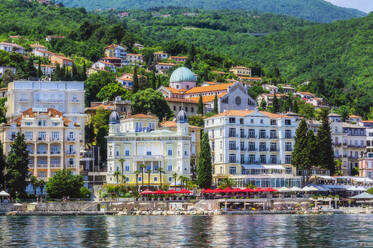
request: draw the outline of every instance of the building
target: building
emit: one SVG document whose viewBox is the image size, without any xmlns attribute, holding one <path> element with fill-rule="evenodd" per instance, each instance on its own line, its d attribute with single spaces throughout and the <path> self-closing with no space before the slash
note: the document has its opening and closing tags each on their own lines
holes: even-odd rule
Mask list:
<svg viewBox="0 0 373 248">
<path fill-rule="evenodd" d="M 30 108 L 39 109 L 55 109 L 58 111 L 62 112 L 64 117 L 74 124 L 78 124 L 80 127 L 84 127 L 86 116 L 84 112 L 85 93 L 84 86 L 84 82 L 78 82 L 70 81 L 66 82 L 62 81 L 15 81 L 10 83 L 9 82 L 7 96 L 7 112 L 6 117 L 12 121 L 22 115 L 23 112 Z M 84 138 L 83 129 L 79 135 L 79 136 Z"/>
<path fill-rule="evenodd" d="M 113 64 L 114 66 L 118 67 L 122 66 L 122 60 L 121 58 L 113 57 L 103 57 L 105 58 L 101 58 L 100 61 L 101 61 Z"/>
<path fill-rule="evenodd" d="M 309 100 L 313 98 L 315 98 L 315 94 L 314 94 L 310 92 L 297 92 L 296 95 L 305 101 Z"/>
<path fill-rule="evenodd" d="M 158 62 L 155 67 L 156 67 L 156 71 L 159 73 L 167 73 L 167 71 L 173 67 L 174 67 L 177 65 L 173 63 L 166 63 Z"/>
<path fill-rule="evenodd" d="M 48 49 L 44 46 L 37 43 L 35 44 L 31 44 L 30 46 L 32 49 L 32 53 L 34 53 L 36 51 L 48 51 Z"/>
<path fill-rule="evenodd" d="M 260 95 L 257 98 L 258 105 L 261 105 L 262 101 L 265 101 L 267 105 L 268 106 L 273 104 L 273 101 L 275 94 L 278 99 L 283 99 L 288 97 L 288 95 L 280 93 L 276 94 L 268 93 L 264 93 Z"/>
<path fill-rule="evenodd" d="M 133 74 L 127 73 L 122 74 L 119 78 L 118 76 L 116 79 L 117 81 L 123 85 L 123 87 L 128 88 L 132 88 L 133 84 Z"/>
<path fill-rule="evenodd" d="M 127 56 L 127 60 L 130 66 L 131 65 L 139 65 L 143 63 L 144 62 L 143 60 L 143 56 L 142 54 L 138 54 L 128 53 Z"/>
<path fill-rule="evenodd" d="M 295 93 L 296 91 L 297 90 L 289 85 L 280 85 L 280 88 L 282 88 L 282 92 L 285 94 Z"/>
<path fill-rule="evenodd" d="M 170 56 L 170 60 L 173 61 L 177 62 L 178 63 L 183 62 L 185 63 L 187 61 L 188 57 L 186 56 Z"/>
<path fill-rule="evenodd" d="M 157 59 L 158 60 L 167 59 L 168 57 L 168 53 L 164 52 L 154 52 L 155 59 L 156 57 Z"/>
<path fill-rule="evenodd" d="M 272 94 L 277 93 L 278 93 L 278 87 L 274 85 L 268 84 L 263 84 L 262 86 L 263 90 L 267 91 Z"/>
<path fill-rule="evenodd" d="M 0 88 L 0 98 L 6 97 L 7 93 L 7 87 L 3 87 L 5 88 Z"/>
<path fill-rule="evenodd" d="M 240 109 L 238 110 L 254 109 L 256 105 L 255 100 L 251 98 L 248 94 L 247 88 L 240 83 L 239 82 L 226 84 L 209 84 L 206 86 L 202 86 L 196 87 L 197 77 L 191 70 L 185 67 L 180 67 L 173 72 L 170 78 L 170 87 L 161 86 L 159 90 L 165 97 L 171 107 L 175 111 L 181 110 L 183 106 L 188 116 L 196 113 L 199 99 L 202 96 L 205 112 L 209 112 L 213 111 L 214 101 L 216 95 L 218 99 L 218 108 L 219 112 L 223 112 L 228 109 Z"/>
<path fill-rule="evenodd" d="M 314 98 L 306 99 L 306 101 L 305 102 L 312 105 L 317 108 L 320 108 L 327 107 L 327 105 L 323 99 L 324 98 L 320 98 L 316 97 Z"/>
<path fill-rule="evenodd" d="M 14 67 L 4 66 L 0 66 L 0 78 L 2 78 L 6 70 L 10 70 L 14 75 L 16 72 L 16 68 Z"/>
<path fill-rule="evenodd" d="M 358 123 L 362 121 L 362 117 L 357 115 L 350 115 L 348 121 L 352 123 Z"/>
<path fill-rule="evenodd" d="M 366 129 L 366 157 L 371 158 L 373 158 L 373 120 L 366 120 L 368 121 L 363 121 L 359 122 L 359 125 L 365 127 Z"/>
<path fill-rule="evenodd" d="M 116 44 L 112 44 L 105 47 L 104 53 L 106 57 L 112 57 L 119 58 L 122 60 L 122 64 L 126 64 L 127 62 L 127 55 L 126 48 L 122 46 Z"/>
<path fill-rule="evenodd" d="M 71 169 L 75 175 L 80 173 L 79 158 L 79 154 L 80 146 L 84 145 L 82 127 L 74 123 L 64 116 L 62 112 L 52 108 L 29 108 L 18 117 L 12 120 L 9 123 L 0 125 L 0 130 L 1 140 L 4 147 L 4 153 L 8 154 L 14 141 L 16 134 L 20 132 L 25 135 L 25 140 L 29 154 L 29 170 L 32 175 L 47 180 L 58 171 L 64 169 Z"/>
<path fill-rule="evenodd" d="M 100 60 L 96 62 L 91 66 L 91 69 L 96 70 L 116 72 L 116 66 L 113 64 L 109 62 L 105 62 L 105 61 Z"/>
<path fill-rule="evenodd" d="M 133 47 L 139 49 L 137 50 L 141 50 L 144 49 L 144 45 L 138 43 L 134 43 Z"/>
<path fill-rule="evenodd" d="M 8 52 L 14 52 L 19 53 L 23 55 L 25 54 L 25 48 L 21 46 L 14 43 L 2 42 L 0 42 L 0 50 L 2 50 Z"/>
<path fill-rule="evenodd" d="M 251 77 L 252 75 L 252 70 L 253 69 L 242 66 L 236 66 L 229 69 L 231 70 L 228 70 L 234 74 L 234 75 L 239 76 L 244 76 Z"/>
<path fill-rule="evenodd" d="M 46 37 L 46 41 L 50 42 L 50 41 L 58 39 L 62 39 L 66 38 L 63 36 L 53 35 L 49 35 Z"/>
<path fill-rule="evenodd" d="M 67 66 L 72 66 L 73 64 L 73 63 L 72 59 L 68 58 L 61 54 L 50 54 L 49 58 L 50 60 L 53 65 L 59 65 L 60 67 Z"/>
<path fill-rule="evenodd" d="M 95 115 L 97 110 L 101 108 L 105 110 L 113 111 L 114 109 L 122 116 L 126 116 L 131 114 L 131 101 L 125 100 L 124 100 L 119 96 L 117 96 L 113 101 L 95 102 L 91 102 L 91 106 L 85 109 L 85 113 L 86 113 L 88 118 L 87 122 L 90 122 L 90 119 Z"/>
<path fill-rule="evenodd" d="M 144 177 L 139 173 L 138 178 L 139 186 L 143 183 L 146 185 L 158 186 L 162 183 L 164 185 L 170 185 L 174 184 L 172 175 L 175 173 L 179 176 L 191 177 L 191 138 L 189 134 L 189 128 L 187 116 L 184 111 L 180 111 L 177 116 L 177 131 L 159 129 L 158 124 L 158 117 L 151 115 L 139 114 L 131 116 L 126 119 L 121 120 L 117 112 L 113 111 L 109 119 L 109 134 L 107 138 L 108 144 L 108 160 L 107 183 L 112 184 L 123 181 L 114 177 L 114 173 L 117 171 L 127 177 L 127 184 L 132 185 L 136 185 L 136 172 L 142 171 L 141 165 L 145 165 L 144 172 Z M 163 168 L 164 174 L 158 172 L 159 168 Z M 123 158 L 123 168 L 119 160 Z"/>
<path fill-rule="evenodd" d="M 364 177 L 368 178 L 373 179 L 373 157 L 364 157 L 359 159 L 359 175 L 360 177 Z"/>
<path fill-rule="evenodd" d="M 42 57 L 48 57 L 48 58 L 55 54 L 55 53 L 49 51 L 43 50 L 33 50 L 32 52 L 35 56 Z"/>
<path fill-rule="evenodd" d="M 214 182 L 218 183 L 221 179 L 230 178 L 237 182 L 237 187 L 244 187 L 251 184 L 261 187 L 284 187 L 300 186 L 301 181 L 301 177 L 296 176 L 295 168 L 291 164 L 291 157 L 294 145 L 294 137 L 299 121 L 294 117 L 259 111 L 257 110 L 229 110 L 214 116 L 205 119 L 205 132 L 207 132 L 209 137 L 212 154 L 213 174 Z"/>
<path fill-rule="evenodd" d="M 51 65 L 49 65 L 41 64 L 40 67 L 43 74 L 44 75 L 50 77 L 54 74 L 56 67 Z M 38 65 L 35 66 L 38 67 Z"/>
</svg>

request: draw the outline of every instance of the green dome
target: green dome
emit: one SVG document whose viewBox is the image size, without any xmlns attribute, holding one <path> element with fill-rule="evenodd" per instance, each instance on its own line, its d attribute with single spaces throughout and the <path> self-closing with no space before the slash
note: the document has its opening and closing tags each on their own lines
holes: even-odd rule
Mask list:
<svg viewBox="0 0 373 248">
<path fill-rule="evenodd" d="M 171 83 L 176 82 L 196 82 L 197 80 L 197 79 L 193 72 L 189 69 L 185 67 L 182 67 L 178 68 L 174 71 L 173 72 L 170 78 L 170 81 Z"/>
</svg>

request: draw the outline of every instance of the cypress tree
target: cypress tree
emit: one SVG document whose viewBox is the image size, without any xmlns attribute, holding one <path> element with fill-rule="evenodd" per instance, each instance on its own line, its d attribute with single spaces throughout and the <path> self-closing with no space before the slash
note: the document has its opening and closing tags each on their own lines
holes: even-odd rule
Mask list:
<svg viewBox="0 0 373 248">
<path fill-rule="evenodd" d="M 153 68 L 152 81 L 152 87 L 155 91 L 157 89 L 156 84 L 156 80 L 155 67 Z"/>
<path fill-rule="evenodd" d="M 41 63 L 39 59 L 38 64 L 37 77 L 39 77 L 39 78 L 43 75 L 41 69 Z"/>
<path fill-rule="evenodd" d="M 212 183 L 212 172 L 211 157 L 211 153 L 208 136 L 206 132 L 204 132 L 202 136 L 201 144 L 198 162 L 197 171 L 197 183 L 200 188 L 204 188 L 206 189 L 211 187 Z"/>
<path fill-rule="evenodd" d="M 292 107 L 292 112 L 297 113 L 299 112 L 298 104 L 296 100 L 294 100 Z"/>
<path fill-rule="evenodd" d="M 134 70 L 133 79 L 133 83 L 132 92 L 135 93 L 139 90 L 139 84 L 137 72 L 137 67 L 135 67 Z"/>
<path fill-rule="evenodd" d="M 213 108 L 213 112 L 216 113 L 220 112 L 218 110 L 218 98 L 216 93 L 215 95 Z"/>
<path fill-rule="evenodd" d="M 305 120 L 303 118 L 296 131 L 295 142 L 294 149 L 292 153 L 292 165 L 293 165 L 298 169 L 296 170 L 301 170 L 306 171 L 310 163 L 308 159 L 309 155 L 308 148 L 309 148 L 308 143 L 307 132 L 308 134 L 308 128 Z M 303 173 L 303 177 L 304 175 L 306 173 Z"/>
<path fill-rule="evenodd" d="M 23 197 L 26 195 L 25 190 L 28 184 L 27 180 L 29 176 L 28 166 L 28 162 L 29 158 L 26 144 L 24 140 L 24 135 L 19 133 L 15 136 L 15 140 L 13 144 L 11 144 L 11 149 L 8 155 L 7 163 L 8 163 L 6 178 L 9 194 L 13 197 L 17 197 L 16 192 Z"/>
<path fill-rule="evenodd" d="M 277 93 L 274 93 L 273 102 L 273 111 L 274 113 L 278 113 L 280 110 L 279 102 L 277 97 L 276 94 Z"/>
<path fill-rule="evenodd" d="M 33 63 L 33 60 L 30 58 L 27 63 L 27 72 L 29 77 L 37 77 L 37 71 Z"/>
<path fill-rule="evenodd" d="M 289 108 L 285 111 L 292 111 L 293 108 L 292 103 L 292 97 L 289 93 L 287 100 L 287 108 Z"/>
<path fill-rule="evenodd" d="M 86 65 L 86 64 L 84 60 L 83 65 L 83 69 L 82 76 L 81 77 L 84 82 L 87 78 Z"/>
<path fill-rule="evenodd" d="M 310 129 L 309 128 L 307 135 L 307 141 L 308 149 L 307 147 L 308 152 L 309 168 L 310 168 L 313 166 L 318 166 L 319 161 L 318 159 L 318 155 L 319 151 L 318 148 L 319 148 L 316 136 L 315 136 L 313 131 Z"/>
<path fill-rule="evenodd" d="M 5 190 L 5 170 L 7 166 L 6 158 L 3 152 L 3 146 L 0 140 L 0 190 Z"/>
<path fill-rule="evenodd" d="M 202 95 L 200 95 L 197 108 L 197 114 L 203 115 L 204 114 L 203 103 Z"/>
<path fill-rule="evenodd" d="M 260 104 L 260 108 L 264 110 L 265 110 L 267 106 L 267 102 L 263 99 Z"/>
<path fill-rule="evenodd" d="M 331 131 L 328 114 L 329 116 L 329 109 L 322 109 L 322 111 L 320 115 L 322 124 L 321 125 L 318 131 L 317 136 L 317 140 L 319 148 L 318 159 L 319 157 L 319 163 L 321 167 L 330 170 L 331 175 L 334 175 L 335 169 L 334 152 L 332 144 L 332 142 Z"/>
<path fill-rule="evenodd" d="M 72 73 L 71 71 L 72 77 L 71 75 L 72 80 L 79 80 L 80 76 L 79 75 L 78 70 L 75 64 L 73 64 L 72 67 Z"/>
<path fill-rule="evenodd" d="M 159 74 L 157 84 L 157 89 L 159 89 L 162 85 L 161 81 L 161 77 Z"/>
</svg>

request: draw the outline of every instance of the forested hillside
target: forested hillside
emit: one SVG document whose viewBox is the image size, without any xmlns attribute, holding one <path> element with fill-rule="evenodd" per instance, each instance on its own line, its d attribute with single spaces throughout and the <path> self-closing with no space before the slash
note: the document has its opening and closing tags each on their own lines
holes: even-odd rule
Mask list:
<svg viewBox="0 0 373 248">
<path fill-rule="evenodd" d="M 181 7 L 196 8 L 212 10 L 221 10 L 226 9 L 267 12 L 277 14 L 283 14 L 297 17 L 317 22 L 331 22 L 335 20 L 348 19 L 356 17 L 361 17 L 366 14 L 362 12 L 354 9 L 349 9 L 335 6 L 323 0 L 187 0 L 189 1 L 181 0 L 103 0 L 60 0 L 56 2 L 61 2 L 70 7 L 84 7 L 90 10 L 119 8 L 117 9 L 147 9 L 157 7 L 170 7 L 168 6 Z"/>
</svg>

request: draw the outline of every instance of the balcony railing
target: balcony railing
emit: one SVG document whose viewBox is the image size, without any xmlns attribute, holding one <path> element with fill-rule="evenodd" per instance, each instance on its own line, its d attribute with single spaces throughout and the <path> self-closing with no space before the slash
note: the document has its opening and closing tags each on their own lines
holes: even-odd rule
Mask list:
<svg viewBox="0 0 373 248">
<path fill-rule="evenodd" d="M 47 154 L 47 152 L 45 151 L 37 151 L 37 154 Z"/>
<path fill-rule="evenodd" d="M 263 147 L 259 148 L 259 151 L 267 151 L 267 148 L 266 147 Z"/>
<path fill-rule="evenodd" d="M 40 141 L 45 141 L 46 139 L 46 137 L 38 137 L 37 140 Z"/>
<path fill-rule="evenodd" d="M 285 139 L 292 139 L 292 135 L 285 135 Z"/>
<path fill-rule="evenodd" d="M 257 151 L 257 148 L 255 147 L 250 147 L 249 146 L 248 151 Z"/>
<path fill-rule="evenodd" d="M 237 147 L 229 147 L 229 150 L 237 150 Z"/>
<path fill-rule="evenodd" d="M 250 133 L 248 138 L 256 138 L 258 137 L 254 134 L 251 135 Z"/>
<path fill-rule="evenodd" d="M 270 136 L 270 139 L 278 139 L 278 136 Z"/>
<path fill-rule="evenodd" d="M 52 169 L 53 168 L 57 168 L 61 167 L 61 164 L 51 164 Z"/>
<path fill-rule="evenodd" d="M 51 151 L 51 154 L 60 154 L 62 152 L 60 151 Z"/>
<path fill-rule="evenodd" d="M 228 137 L 237 137 L 237 135 L 236 134 L 232 134 L 230 133 Z"/>
<path fill-rule="evenodd" d="M 75 138 L 67 137 L 67 141 L 75 141 Z"/>
<path fill-rule="evenodd" d="M 74 151 L 67 151 L 66 154 L 71 155 L 76 154 L 76 152 Z"/>
<path fill-rule="evenodd" d="M 46 168 L 49 166 L 46 164 L 38 164 L 37 167 L 40 168 Z"/>
<path fill-rule="evenodd" d="M 270 148 L 270 152 L 277 152 L 279 150 L 276 148 Z"/>
</svg>

